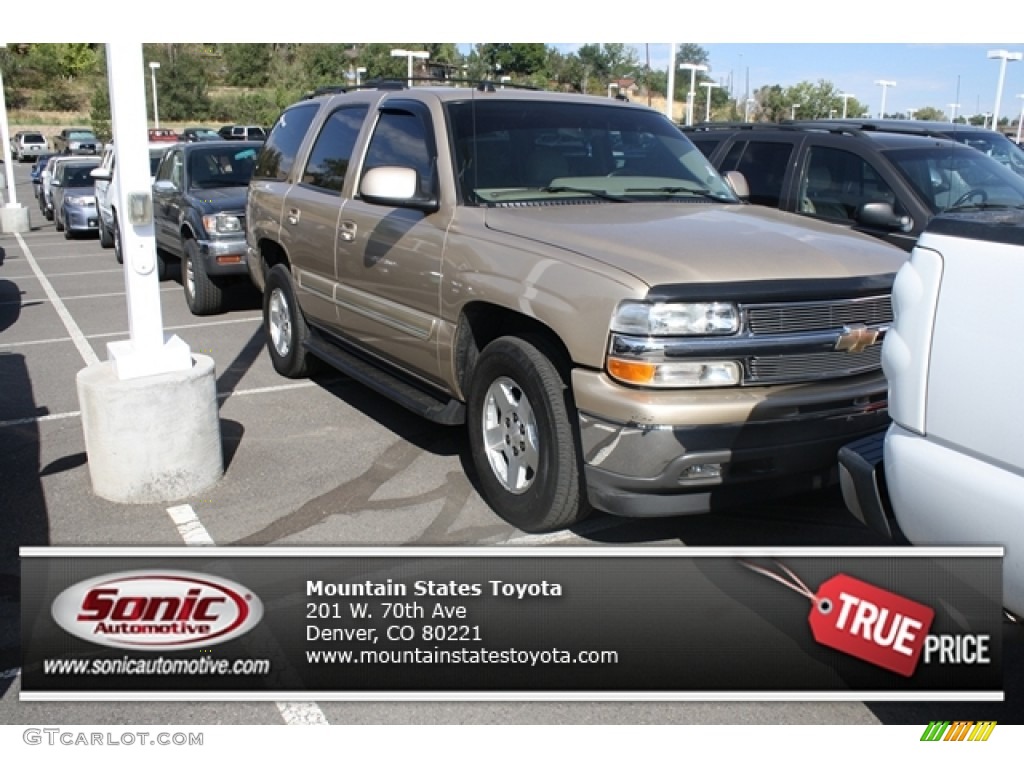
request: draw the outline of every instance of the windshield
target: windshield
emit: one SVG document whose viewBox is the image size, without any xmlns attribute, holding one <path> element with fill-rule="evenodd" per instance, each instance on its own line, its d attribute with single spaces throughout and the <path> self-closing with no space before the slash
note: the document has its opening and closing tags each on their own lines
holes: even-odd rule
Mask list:
<svg viewBox="0 0 1024 768">
<path fill-rule="evenodd" d="M 211 188 L 235 186 L 246 186 L 253 172 L 256 150 L 251 148 L 238 149 L 232 148 L 219 148 L 215 149 L 203 148 L 192 152 L 189 161 L 189 184 L 191 188 Z"/>
<path fill-rule="evenodd" d="M 91 175 L 91 171 L 98 166 L 93 165 L 81 166 L 66 166 L 64 170 L 64 175 L 63 182 L 65 187 L 92 187 L 94 184 L 94 180 Z"/>
<path fill-rule="evenodd" d="M 1003 165 L 983 153 L 930 147 L 921 149 L 890 150 L 885 153 L 900 173 L 916 190 L 934 214 L 945 210 L 969 208 L 1024 207 L 1024 179 L 1009 170 Z"/>
<path fill-rule="evenodd" d="M 1024 150 L 1000 133 L 994 131 L 976 132 L 960 132 L 950 131 L 950 135 L 958 141 L 980 151 L 1009 168 L 1024 178 Z"/>
<path fill-rule="evenodd" d="M 22 138 L 22 143 L 35 143 L 44 144 L 45 140 L 42 134 L 36 133 L 25 134 Z"/>
<path fill-rule="evenodd" d="M 567 102 L 489 101 L 481 99 L 449 105 L 460 187 L 467 205 L 502 206 L 544 202 L 567 198 L 627 202 L 661 200 L 683 201 L 708 200 L 738 202 L 730 188 L 693 144 L 662 114 L 642 109 Z"/>
<path fill-rule="evenodd" d="M 93 133 L 85 131 L 74 131 L 69 134 L 69 140 L 82 141 L 95 141 L 96 137 Z"/>
</svg>

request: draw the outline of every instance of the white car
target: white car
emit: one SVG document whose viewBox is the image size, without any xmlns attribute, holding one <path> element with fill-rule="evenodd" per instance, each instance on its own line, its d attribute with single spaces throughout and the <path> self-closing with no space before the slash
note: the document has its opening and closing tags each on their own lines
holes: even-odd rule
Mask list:
<svg viewBox="0 0 1024 768">
<path fill-rule="evenodd" d="M 118 195 L 116 175 L 114 171 L 116 165 L 114 143 L 108 143 L 104 149 L 99 167 L 92 172 L 95 183 L 97 205 L 100 216 L 100 243 L 103 248 L 114 247 L 118 263 L 122 263 L 122 256 L 116 235 L 116 202 Z M 148 150 L 149 154 L 150 184 L 154 179 L 156 170 L 165 151 L 174 144 L 166 142 L 150 142 Z"/>
<path fill-rule="evenodd" d="M 894 323 L 883 343 L 882 362 L 889 384 L 889 409 L 893 422 L 881 441 L 862 440 L 840 450 L 840 471 L 844 496 L 850 511 L 879 533 L 893 535 L 892 519 L 913 545 L 1004 546 L 1004 607 L 1018 617 L 1024 616 L 1024 438 L 1024 400 L 1021 396 L 1024 357 L 1017 353 L 1020 289 L 1024 282 L 1024 210 L 1009 208 L 993 210 L 979 206 L 972 212 L 942 215 L 933 219 L 895 280 L 893 291 Z"/>
<path fill-rule="evenodd" d="M 33 131 L 23 131 L 15 134 L 10 141 L 12 157 L 18 162 L 33 161 L 49 152 L 47 141 L 41 132 Z"/>
</svg>

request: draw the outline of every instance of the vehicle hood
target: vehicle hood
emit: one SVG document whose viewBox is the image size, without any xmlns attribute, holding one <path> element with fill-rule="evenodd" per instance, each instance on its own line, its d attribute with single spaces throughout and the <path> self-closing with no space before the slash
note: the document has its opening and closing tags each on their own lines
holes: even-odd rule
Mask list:
<svg viewBox="0 0 1024 768">
<path fill-rule="evenodd" d="M 894 273 L 909 256 L 903 250 L 836 225 L 819 222 L 759 206 L 682 203 L 630 203 L 626 204 L 560 205 L 486 210 L 485 221 L 487 228 L 570 251 L 622 270 L 651 285 L 682 282 L 716 282 L 726 280 L 770 280 L 832 278 Z"/>
<path fill-rule="evenodd" d="M 244 210 L 245 206 L 247 190 L 247 186 L 230 186 L 232 187 L 192 189 L 189 194 L 195 208 L 205 213 Z"/>
</svg>

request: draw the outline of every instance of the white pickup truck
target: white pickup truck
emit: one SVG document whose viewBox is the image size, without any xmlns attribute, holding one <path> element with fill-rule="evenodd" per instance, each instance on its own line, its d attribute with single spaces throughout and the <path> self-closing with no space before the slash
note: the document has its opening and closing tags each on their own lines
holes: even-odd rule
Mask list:
<svg viewBox="0 0 1024 768">
<path fill-rule="evenodd" d="M 1004 547 L 1004 606 L 1019 617 L 1024 613 L 1024 357 L 1019 352 L 1021 289 L 1024 284 L 1024 209 L 980 209 L 934 218 L 897 276 L 893 290 L 894 323 L 883 343 L 882 364 L 889 383 L 889 412 L 894 422 L 882 439 L 866 438 L 840 450 L 841 482 L 847 505 L 862 522 L 889 537 L 898 529 L 915 545 L 994 545 Z"/>
</svg>

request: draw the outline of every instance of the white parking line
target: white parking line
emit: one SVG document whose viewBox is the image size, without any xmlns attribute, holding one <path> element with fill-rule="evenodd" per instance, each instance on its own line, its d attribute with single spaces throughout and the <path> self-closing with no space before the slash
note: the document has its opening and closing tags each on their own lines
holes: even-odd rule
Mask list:
<svg viewBox="0 0 1024 768">
<path fill-rule="evenodd" d="M 14 234 L 30 266 L 40 283 L 44 291 L 54 307 L 80 354 L 87 365 L 98 364 L 100 361 L 77 324 L 74 320 L 46 277 L 42 272 L 34 258 L 28 246 L 19 232 Z"/>
<path fill-rule="evenodd" d="M 183 330 L 223 325 L 262 322 L 262 318 L 258 316 L 244 318 L 235 318 L 226 320 L 165 326 L 164 331 L 170 331 Z M 56 343 L 69 341 L 71 337 L 58 337 L 46 339 L 4 343 L 0 343 L 0 349 Z M 118 331 L 85 335 L 87 339 L 94 340 L 128 335 L 129 331 Z"/>
<path fill-rule="evenodd" d="M 200 521 L 191 505 L 186 504 L 167 508 L 168 513 L 186 544 L 192 546 L 214 546 L 215 542 Z M 275 702 L 286 725 L 330 725 L 321 708 L 315 702 Z"/>
</svg>

